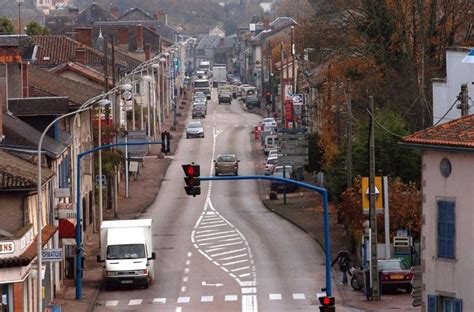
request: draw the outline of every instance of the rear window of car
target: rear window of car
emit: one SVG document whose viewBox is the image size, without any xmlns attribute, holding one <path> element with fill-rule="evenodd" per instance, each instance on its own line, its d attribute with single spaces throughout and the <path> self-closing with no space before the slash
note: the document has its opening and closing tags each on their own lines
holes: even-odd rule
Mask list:
<svg viewBox="0 0 474 312">
<path fill-rule="evenodd" d="M 219 156 L 217 160 L 219 162 L 235 162 L 236 158 L 234 156 L 228 155 L 222 155 L 224 156 Z"/>
<path fill-rule="evenodd" d="M 277 159 L 275 158 L 273 159 L 269 159 L 267 160 L 267 164 L 272 164 L 270 165 L 277 164 Z"/>
<path fill-rule="evenodd" d="M 188 123 L 188 128 L 199 128 L 201 127 L 201 123 L 190 123 L 189 125 Z"/>
<path fill-rule="evenodd" d="M 378 264 L 379 270 L 406 270 L 408 269 L 403 262 L 399 261 L 379 261 Z"/>
</svg>

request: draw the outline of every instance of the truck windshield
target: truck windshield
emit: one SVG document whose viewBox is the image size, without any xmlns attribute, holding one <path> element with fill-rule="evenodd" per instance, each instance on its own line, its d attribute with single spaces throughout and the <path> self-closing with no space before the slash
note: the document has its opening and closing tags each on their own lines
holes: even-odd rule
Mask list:
<svg viewBox="0 0 474 312">
<path fill-rule="evenodd" d="M 209 81 L 195 81 L 194 83 L 194 87 L 201 88 L 209 87 Z"/>
<path fill-rule="evenodd" d="M 145 258 L 145 249 L 143 244 L 127 244 L 123 245 L 111 245 L 107 247 L 107 260 L 120 259 L 130 259 Z"/>
</svg>

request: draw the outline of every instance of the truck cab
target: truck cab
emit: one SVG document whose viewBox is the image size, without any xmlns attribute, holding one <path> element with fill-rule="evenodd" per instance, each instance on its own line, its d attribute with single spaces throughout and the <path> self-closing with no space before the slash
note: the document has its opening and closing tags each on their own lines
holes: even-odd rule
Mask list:
<svg viewBox="0 0 474 312">
<path fill-rule="evenodd" d="M 202 92 L 207 95 L 206 96 L 208 100 L 211 99 L 211 87 L 210 83 L 208 79 L 195 79 L 194 82 L 193 86 L 194 88 L 194 92 Z"/>
<path fill-rule="evenodd" d="M 153 264 L 156 256 L 152 250 L 151 219 L 139 219 L 135 220 L 128 220 L 106 221 L 102 222 L 101 227 L 101 251 L 96 260 L 103 263 L 105 284 L 106 288 L 110 288 L 115 285 L 134 285 L 143 286 L 147 288 L 154 278 L 154 268 Z"/>
</svg>

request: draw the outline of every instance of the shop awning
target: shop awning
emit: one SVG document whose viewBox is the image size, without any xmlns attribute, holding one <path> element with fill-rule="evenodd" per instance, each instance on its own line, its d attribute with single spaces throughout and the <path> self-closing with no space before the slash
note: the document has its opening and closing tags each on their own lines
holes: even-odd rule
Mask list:
<svg viewBox="0 0 474 312">
<path fill-rule="evenodd" d="M 27 248 L 20 256 L 16 257 L 4 258 L 0 259 L 0 268 L 7 268 L 12 267 L 27 266 L 37 255 L 37 242 L 38 236 L 36 236 L 32 242 Z M 57 230 L 57 226 L 47 225 L 42 229 L 41 236 L 42 242 L 42 246 L 45 246 Z"/>
</svg>

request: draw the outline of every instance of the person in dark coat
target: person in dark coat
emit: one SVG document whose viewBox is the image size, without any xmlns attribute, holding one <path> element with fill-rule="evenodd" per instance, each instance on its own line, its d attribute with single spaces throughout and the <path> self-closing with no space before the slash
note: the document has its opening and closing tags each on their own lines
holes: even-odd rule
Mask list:
<svg viewBox="0 0 474 312">
<path fill-rule="evenodd" d="M 347 273 L 351 274 L 349 270 L 350 266 L 351 259 L 350 254 L 349 252 L 345 250 L 341 250 L 334 259 L 331 264 L 332 267 L 336 263 L 338 263 L 340 271 L 342 272 L 342 283 L 346 286 L 348 282 Z"/>
</svg>

